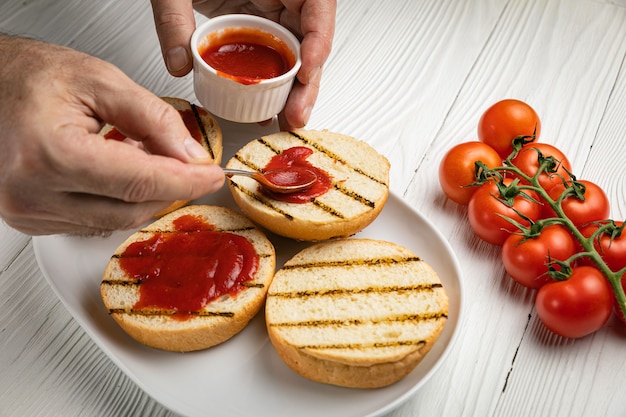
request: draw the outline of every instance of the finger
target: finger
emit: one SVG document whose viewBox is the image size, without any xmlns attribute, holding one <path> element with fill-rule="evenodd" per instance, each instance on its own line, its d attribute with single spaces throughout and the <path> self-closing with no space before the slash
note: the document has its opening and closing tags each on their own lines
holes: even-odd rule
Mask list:
<svg viewBox="0 0 626 417">
<path fill-rule="evenodd" d="M 166 200 L 158 201 L 147 201 L 139 203 L 128 202 L 114 198 L 77 192 L 61 192 L 48 188 L 39 192 L 39 199 L 33 202 L 30 196 L 37 190 L 24 190 L 18 192 L 3 205 L 4 220 L 12 227 L 30 235 L 39 235 L 63 233 L 98 235 L 115 230 L 124 230 L 137 227 L 152 219 L 155 215 L 172 206 L 173 201 Z"/>
<path fill-rule="evenodd" d="M 151 0 L 155 24 L 157 33 L 160 43 L 164 61 L 169 72 L 174 76 L 183 76 L 190 72 L 192 64 L 190 45 L 190 40 L 195 28 L 195 19 L 193 13 L 192 0 Z"/>
<path fill-rule="evenodd" d="M 130 203 L 106 197 L 76 193 L 66 194 L 65 198 L 62 202 L 63 205 L 72 207 L 72 217 L 65 220 L 79 230 L 83 228 L 102 231 L 125 230 L 136 228 L 150 221 L 156 213 L 161 211 L 170 205 L 172 202 L 164 201 L 150 201 L 139 203 Z"/>
<path fill-rule="evenodd" d="M 44 220 L 30 218 L 28 219 L 21 220 L 16 221 L 11 219 L 6 219 L 6 224 L 12 228 L 30 236 L 38 236 L 58 234 L 69 234 L 81 236 L 107 236 L 111 234 L 112 230 L 106 230 L 79 225 L 68 222 Z"/>
<path fill-rule="evenodd" d="M 280 23 L 286 27 L 291 28 L 299 22 L 300 27 L 298 32 L 302 34 L 301 49 L 302 65 L 297 76 L 299 81 L 303 84 L 307 84 L 316 78 L 320 69 L 322 68 L 331 52 L 335 28 L 336 6 L 336 0 L 299 0 L 284 1 L 285 9 L 280 18 Z"/>
<path fill-rule="evenodd" d="M 14 189 L 7 199 L 2 200 L 3 218 L 11 227 L 32 235 L 79 232 L 83 234 L 89 231 L 98 233 L 112 230 L 133 228 L 149 220 L 158 212 L 171 206 L 172 201 L 149 201 L 141 203 L 131 203 L 104 196 L 73 192 L 60 192 L 54 189 L 56 184 L 42 189 L 25 184 L 23 188 L 18 190 Z"/>
<path fill-rule="evenodd" d="M 298 128 L 304 127 L 308 121 L 319 92 L 321 73 L 321 69 L 315 78 L 310 80 L 309 84 L 303 84 L 296 80 L 289 95 L 284 110 L 278 115 L 279 126 L 282 131 L 289 131 Z"/>
<path fill-rule="evenodd" d="M 192 138 L 179 113 L 174 107 L 142 87 L 136 84 L 114 66 L 103 64 L 100 68 L 93 71 L 101 71 L 98 76 L 92 78 L 99 93 L 97 99 L 91 98 L 86 99 L 89 108 L 103 120 L 113 125 L 125 135 L 142 143 L 150 152 L 174 158 L 184 162 L 197 163 L 207 163 L 212 162 L 209 153 L 196 141 Z"/>
<path fill-rule="evenodd" d="M 308 121 L 318 95 L 323 66 L 331 52 L 335 26 L 336 1 L 320 0 L 308 0 L 303 3 L 295 1 L 286 1 L 286 10 L 281 16 L 281 24 L 290 27 L 299 16 L 302 35 L 301 48 L 301 54 L 302 64 L 284 110 L 279 116 L 279 124 L 282 130 L 290 130 L 305 126 Z M 297 10 L 298 2 L 302 8 Z"/>
<path fill-rule="evenodd" d="M 217 164 L 187 164 L 176 159 L 147 153 L 137 148 L 118 141 L 106 140 L 94 133 L 92 143 L 82 149 L 80 158 L 75 158 L 74 163 L 65 167 L 65 177 L 75 179 L 71 189 L 62 190 L 68 192 L 77 192 L 100 195 L 134 203 L 152 201 L 192 200 L 216 191 L 224 184 L 224 173 Z"/>
<path fill-rule="evenodd" d="M 20 216 L 16 216 L 5 219 L 7 224 L 17 230 L 30 235 L 70 234 L 88 236 L 105 236 L 116 230 L 127 230 L 137 228 L 151 220 L 156 212 L 167 206 L 165 202 L 150 202 L 138 204 L 134 204 L 96 196 L 90 196 L 78 194 L 68 194 L 63 198 L 48 206 L 47 210 Z"/>
</svg>

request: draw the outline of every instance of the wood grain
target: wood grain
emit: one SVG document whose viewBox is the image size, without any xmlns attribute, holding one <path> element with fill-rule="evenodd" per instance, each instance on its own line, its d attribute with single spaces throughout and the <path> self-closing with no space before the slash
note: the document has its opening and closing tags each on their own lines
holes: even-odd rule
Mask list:
<svg viewBox="0 0 626 417">
<path fill-rule="evenodd" d="M 547 416 L 554 417 L 623 416 L 626 409 L 623 381 L 626 373 L 626 331 L 614 321 L 597 333 L 580 340 L 564 340 L 548 332 L 540 323 L 533 307 L 533 293 L 512 283 L 501 265 L 498 249 L 475 238 L 465 218 L 466 209 L 447 200 L 440 191 L 437 178 L 438 162 L 445 151 L 456 143 L 476 139 L 476 125 L 483 110 L 499 99 L 513 97 L 530 102 L 542 118 L 542 140 L 556 145 L 568 155 L 579 178 L 587 178 L 602 185 L 611 199 L 613 219 L 622 220 L 626 215 L 626 178 L 622 162 L 626 151 L 626 13 L 625 1 L 561 0 L 394 1 L 346 0 L 338 2 L 337 27 L 333 51 L 325 68 L 318 102 L 308 127 L 335 130 L 367 141 L 391 159 L 391 188 L 432 221 L 449 241 L 463 266 L 465 285 L 465 313 L 456 346 L 431 380 L 388 417 L 441 416 Z M 175 416 L 135 385 L 89 338 L 52 293 L 38 269 L 29 238 L 0 223 L 0 416 Z M 72 47 L 114 63 L 134 80 L 159 95 L 172 95 L 194 100 L 190 76 L 176 79 L 165 72 L 148 2 L 103 0 L 96 2 L 76 0 L 6 0 L 0 3 L 0 32 L 31 36 Z"/>
</svg>

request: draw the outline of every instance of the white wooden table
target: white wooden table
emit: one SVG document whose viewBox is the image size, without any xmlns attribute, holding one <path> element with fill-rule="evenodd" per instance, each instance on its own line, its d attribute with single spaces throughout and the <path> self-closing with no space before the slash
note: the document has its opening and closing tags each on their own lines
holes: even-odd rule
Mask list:
<svg viewBox="0 0 626 417">
<path fill-rule="evenodd" d="M 395 417 L 422 416 L 626 416 L 626 330 L 613 319 L 599 333 L 577 340 L 565 340 L 548 332 L 541 324 L 533 307 L 533 293 L 513 284 L 502 268 L 498 249 L 475 239 L 465 217 L 467 210 L 447 200 L 440 191 L 436 172 L 442 154 L 455 143 L 476 139 L 476 124 L 482 112 L 492 103 L 511 96 L 531 103 L 543 120 L 541 140 L 556 145 L 568 155 L 578 175 L 603 185 L 612 203 L 611 217 L 622 221 L 626 216 L 626 5 L 616 0 L 398 0 L 383 2 L 372 0 L 339 0 L 334 49 L 326 68 L 319 99 L 308 127 L 338 131 L 364 139 L 388 157 L 392 164 L 391 188 L 435 224 L 451 244 L 463 268 L 466 306 L 456 344 L 436 374 L 411 398 L 388 415 Z M 174 415 L 142 391 L 93 343 L 46 284 L 35 259 L 31 238 L 0 224 L 0 416 L 169 416 Z M 190 77 L 175 80 L 164 71 L 148 1 L 102 0 L 95 2 L 76 0 L 3 0 L 0 4 L 0 32 L 28 35 L 77 48 L 115 63 L 133 79 L 158 94 L 194 98 Z"/>
</svg>

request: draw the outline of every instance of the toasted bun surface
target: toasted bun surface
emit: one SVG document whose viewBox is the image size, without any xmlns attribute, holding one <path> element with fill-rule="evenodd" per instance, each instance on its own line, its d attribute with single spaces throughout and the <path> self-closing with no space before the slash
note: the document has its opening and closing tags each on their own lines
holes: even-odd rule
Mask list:
<svg viewBox="0 0 626 417">
<path fill-rule="evenodd" d="M 215 206 L 187 206 L 165 216 L 129 237 L 126 241 L 117 248 L 104 271 L 101 287 L 101 295 L 106 308 L 114 319 L 128 334 L 141 343 L 159 349 L 182 352 L 203 349 L 222 343 L 242 330 L 257 313 L 264 303 L 267 290 L 275 272 L 276 261 L 274 247 L 261 231 L 243 216 L 229 209 Z M 182 320 L 175 318 L 171 310 L 155 307 L 137 309 L 134 307 L 140 299 L 140 286 L 144 285 L 137 278 L 130 276 L 123 268 L 121 262 L 126 249 L 134 242 L 145 241 L 158 234 L 164 240 L 173 233 L 179 233 L 174 226 L 175 221 L 188 214 L 196 217 L 203 222 L 214 226 L 214 231 L 233 234 L 245 237 L 253 246 L 259 261 L 256 271 L 251 280 L 242 284 L 242 288 L 234 295 L 226 294 L 209 302 L 189 318 Z"/>
<path fill-rule="evenodd" d="M 409 374 L 430 350 L 442 331 L 448 315 L 448 297 L 435 271 L 407 248 L 385 241 L 349 238 L 319 243 L 298 253 L 277 272 L 268 292 L 265 310 L 268 334 L 279 355 L 288 366 L 304 377 L 317 382 L 356 388 L 375 388 L 392 384 Z"/>
<path fill-rule="evenodd" d="M 188 129 L 194 138 L 203 145 L 216 164 L 220 164 L 222 159 L 223 146 L 222 139 L 223 141 L 222 131 L 218 123 L 205 109 L 190 102 L 184 99 L 169 97 L 162 97 L 162 99 L 174 107 L 181 115 Z M 179 200 L 174 202 L 169 206 L 160 212 L 156 213 L 154 217 L 160 217 L 188 204 L 190 201 Z M 104 136 L 112 133 L 114 126 L 107 124 L 101 129 L 100 134 Z M 118 139 L 124 136 L 117 132 L 113 132 Z"/>
<path fill-rule="evenodd" d="M 349 136 L 328 131 L 296 130 L 292 132 L 282 132 L 262 137 L 247 144 L 227 163 L 226 167 L 261 171 L 275 155 L 294 147 L 307 147 L 314 152 L 306 161 L 331 175 L 332 185 L 329 191 L 304 204 L 279 201 L 260 193 L 260 186 L 252 179 L 234 175 L 228 183 L 235 202 L 249 218 L 274 233 L 297 240 L 318 241 L 334 238 L 351 236 L 366 227 L 378 216 L 387 200 L 389 191 L 389 161 L 366 143 Z"/>
</svg>

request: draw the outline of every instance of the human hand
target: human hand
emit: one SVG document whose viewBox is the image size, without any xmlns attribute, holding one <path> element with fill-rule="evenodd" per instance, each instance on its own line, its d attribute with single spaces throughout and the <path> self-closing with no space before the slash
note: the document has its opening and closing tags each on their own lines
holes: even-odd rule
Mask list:
<svg viewBox="0 0 626 417">
<path fill-rule="evenodd" d="M 151 0 L 157 33 L 159 38 L 164 59 L 169 72 L 175 76 L 184 76 L 192 69 L 190 40 L 195 28 L 195 22 L 192 6 L 199 12 L 209 17 L 231 13 L 245 13 L 258 15 L 276 21 L 290 30 L 301 39 L 301 50 L 302 64 L 284 109 L 279 116 L 279 123 L 282 130 L 290 130 L 305 126 L 318 95 L 323 66 L 331 51 L 335 25 L 336 0 L 233 0 L 229 1 L 203 0 L 186 1 L 174 0 Z"/>
<path fill-rule="evenodd" d="M 223 185 L 224 175 L 220 167 L 212 163 L 208 154 L 189 134 L 177 110 L 136 84 L 111 64 L 67 48 L 30 40 L 0 36 L 0 121 L 0 215 L 9 226 L 32 235 L 63 233 L 88 234 L 105 234 L 110 230 L 136 228 L 175 200 L 191 200 L 217 190 Z M 110 123 L 143 146 L 134 146 L 115 140 L 107 140 L 98 133 L 105 122 Z"/>
</svg>

